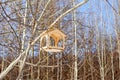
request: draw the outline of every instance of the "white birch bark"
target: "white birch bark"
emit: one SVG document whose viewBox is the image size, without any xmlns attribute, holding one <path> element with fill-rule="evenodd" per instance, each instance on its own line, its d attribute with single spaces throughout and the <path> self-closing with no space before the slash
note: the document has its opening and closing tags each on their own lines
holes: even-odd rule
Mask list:
<svg viewBox="0 0 120 80">
<path fill-rule="evenodd" d="M 120 16 L 120 0 L 118 0 L 118 12 Z"/>
<path fill-rule="evenodd" d="M 74 80 L 77 80 L 78 74 L 77 59 L 78 55 L 77 57 L 78 53 L 77 55 L 77 30 L 76 17 L 76 10 L 74 10 L 73 13 L 73 24 L 75 31 L 74 33 L 75 37 L 73 38 L 75 38 L 74 42 L 75 40 L 74 45 L 75 43 L 74 47 L 75 45 L 74 49 L 75 47 L 75 53 L 74 51 L 75 55 L 74 68 Z M 75 1 L 77 0 L 73 0 L 73 6 L 75 6 Z"/>
<path fill-rule="evenodd" d="M 97 49 L 97 53 L 99 65 L 100 70 L 100 74 L 101 80 L 104 80 L 104 69 L 102 63 L 101 55 L 100 50 L 100 35 L 97 23 L 96 17 L 95 16 L 96 25 L 95 23 L 96 27 L 96 37 L 97 47 L 96 45 Z"/>
<path fill-rule="evenodd" d="M 26 24 L 27 17 L 28 5 L 28 0 L 26 0 L 26 4 L 25 8 L 26 6 L 24 18 L 24 23 L 23 34 L 22 41 L 22 45 L 21 50 L 22 48 L 21 52 L 23 52 L 25 48 L 25 44 L 26 32 L 26 27 L 27 29 Z M 20 78 L 21 80 L 23 75 L 21 74 L 23 74 L 22 70 L 24 66 L 25 60 L 25 56 L 23 56 L 22 55 L 21 60 L 23 60 L 23 62 L 20 62 L 20 67 L 19 65 L 20 70 L 19 68 L 19 74 L 17 78 L 18 80 Z M 27 56 L 27 55 L 26 54 L 26 56 Z"/>
<path fill-rule="evenodd" d="M 111 65 L 112 73 L 112 80 L 116 80 L 114 78 L 114 67 L 113 60 L 113 56 L 112 47 L 113 49 L 112 42 L 112 36 L 110 34 L 110 46 L 111 50 L 110 48 L 111 52 L 111 63 L 112 67 Z"/>
</svg>

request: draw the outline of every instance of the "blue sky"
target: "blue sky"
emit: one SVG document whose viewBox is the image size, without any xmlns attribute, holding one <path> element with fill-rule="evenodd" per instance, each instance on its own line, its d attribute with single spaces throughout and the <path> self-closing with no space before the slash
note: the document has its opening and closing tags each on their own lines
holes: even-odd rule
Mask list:
<svg viewBox="0 0 120 80">
<path fill-rule="evenodd" d="M 104 1 L 106 0 L 89 0 L 86 4 L 78 8 L 77 11 L 79 11 L 85 13 L 87 13 L 83 15 L 88 15 L 92 16 L 89 14 L 94 14 L 94 16 L 96 16 L 98 19 L 99 25 L 98 25 L 101 31 L 102 30 L 103 32 L 103 28 L 106 29 L 107 33 L 112 34 L 114 33 L 114 28 L 113 28 L 115 25 L 115 19 L 114 21 L 115 18 L 112 7 L 106 2 Z M 117 5 L 118 5 L 117 0 L 108 0 L 110 3 L 116 10 L 118 13 L 118 11 L 117 8 L 118 10 Z M 85 19 L 89 21 L 95 18 L 93 17 L 91 18 L 87 19 Z M 78 2 L 82 1 L 83 0 L 78 0 Z M 104 24 L 106 25 L 103 25 Z"/>
</svg>

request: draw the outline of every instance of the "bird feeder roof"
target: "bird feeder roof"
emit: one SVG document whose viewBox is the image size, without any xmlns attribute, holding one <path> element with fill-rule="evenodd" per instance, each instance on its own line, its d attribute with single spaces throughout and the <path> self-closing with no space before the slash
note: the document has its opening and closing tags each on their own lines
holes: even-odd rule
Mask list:
<svg viewBox="0 0 120 80">
<path fill-rule="evenodd" d="M 63 38 L 67 37 L 66 36 L 62 31 L 56 28 L 51 28 L 47 30 L 40 34 L 43 36 L 48 35 L 52 37 L 56 37 L 60 39 Z"/>
</svg>

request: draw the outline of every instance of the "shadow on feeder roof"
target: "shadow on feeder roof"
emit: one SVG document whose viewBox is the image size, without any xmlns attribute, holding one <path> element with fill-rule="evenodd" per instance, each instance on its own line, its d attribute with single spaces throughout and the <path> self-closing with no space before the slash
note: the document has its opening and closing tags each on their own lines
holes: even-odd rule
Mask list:
<svg viewBox="0 0 120 80">
<path fill-rule="evenodd" d="M 56 28 L 51 28 L 47 30 L 42 33 L 41 34 L 40 44 L 42 49 L 47 52 L 60 52 L 64 50 L 65 46 L 65 39 L 66 35 L 60 30 Z"/>
</svg>

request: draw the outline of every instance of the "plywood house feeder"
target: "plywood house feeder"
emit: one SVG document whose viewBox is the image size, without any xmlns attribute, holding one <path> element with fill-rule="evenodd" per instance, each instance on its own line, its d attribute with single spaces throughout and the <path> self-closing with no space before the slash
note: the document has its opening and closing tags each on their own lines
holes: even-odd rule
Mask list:
<svg viewBox="0 0 120 80">
<path fill-rule="evenodd" d="M 47 30 L 42 33 L 41 34 L 40 44 L 42 49 L 47 52 L 62 52 L 64 50 L 65 46 L 65 38 L 66 36 L 63 32 L 56 28 L 51 28 Z"/>
</svg>

